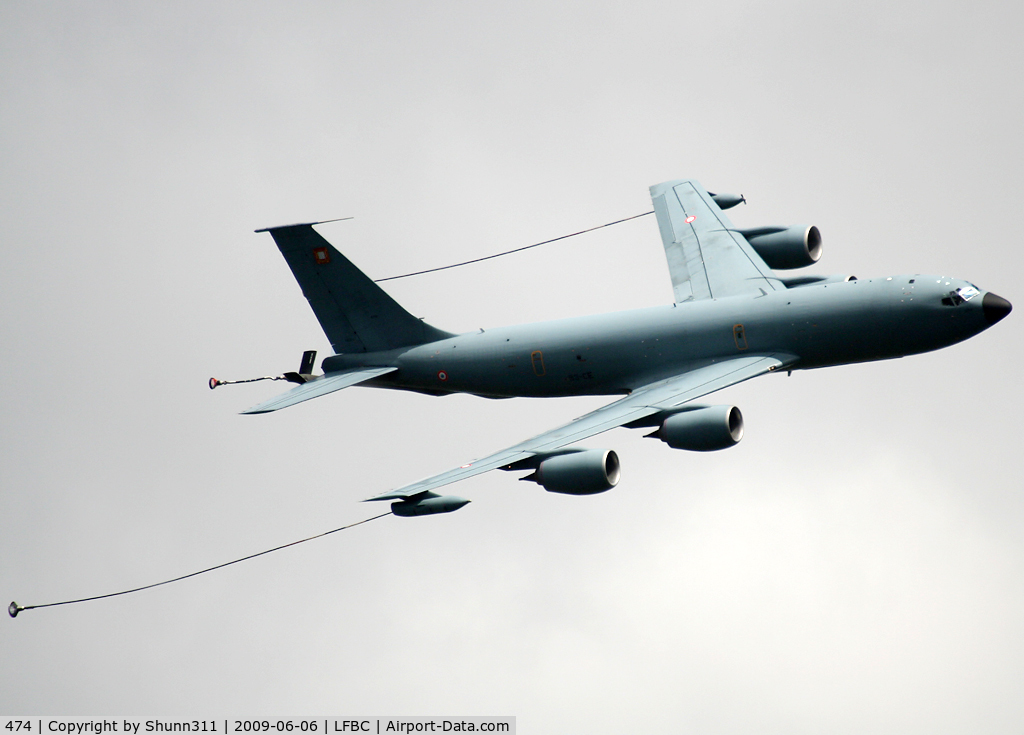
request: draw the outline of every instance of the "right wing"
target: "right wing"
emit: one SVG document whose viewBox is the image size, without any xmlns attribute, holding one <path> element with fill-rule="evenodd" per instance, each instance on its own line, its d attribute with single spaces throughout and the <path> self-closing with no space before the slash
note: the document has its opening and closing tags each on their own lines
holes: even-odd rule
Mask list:
<svg viewBox="0 0 1024 735">
<path fill-rule="evenodd" d="M 565 425 L 539 435 L 499 452 L 448 471 L 373 497 L 366 500 L 400 500 L 410 498 L 435 489 L 539 454 L 543 454 L 667 409 L 674 408 L 694 399 L 793 363 L 798 359 L 786 353 L 766 356 L 743 356 L 716 363 L 642 387 L 621 399 L 582 416 Z"/>
<path fill-rule="evenodd" d="M 707 299 L 780 290 L 784 287 L 704 188 L 693 179 L 667 182 L 649 187 L 669 267 L 676 303 L 693 300 Z"/>
<path fill-rule="evenodd" d="M 346 371 L 329 373 L 311 380 L 294 388 L 289 391 L 254 406 L 242 412 L 244 414 L 257 414 L 271 412 L 322 396 L 385 374 L 396 371 L 397 367 L 377 367 L 373 368 L 360 368 Z"/>
</svg>

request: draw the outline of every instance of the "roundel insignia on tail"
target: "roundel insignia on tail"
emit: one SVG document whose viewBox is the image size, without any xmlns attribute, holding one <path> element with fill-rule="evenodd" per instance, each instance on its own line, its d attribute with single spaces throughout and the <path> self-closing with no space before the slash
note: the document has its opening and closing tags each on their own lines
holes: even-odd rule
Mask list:
<svg viewBox="0 0 1024 735">
<path fill-rule="evenodd" d="M 448 377 L 448 375 L 446 371 L 442 370 L 437 372 L 437 378 L 441 381 L 447 381 Z"/>
</svg>

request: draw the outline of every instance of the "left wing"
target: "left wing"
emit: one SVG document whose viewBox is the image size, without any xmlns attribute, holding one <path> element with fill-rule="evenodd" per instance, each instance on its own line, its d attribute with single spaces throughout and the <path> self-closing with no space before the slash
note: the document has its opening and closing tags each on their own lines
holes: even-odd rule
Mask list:
<svg viewBox="0 0 1024 735">
<path fill-rule="evenodd" d="M 785 353 L 765 356 L 744 356 L 716 363 L 639 388 L 623 398 L 578 418 L 567 424 L 534 437 L 509 448 L 457 468 L 373 497 L 366 500 L 398 500 L 410 498 L 435 489 L 539 454 L 543 454 L 667 409 L 673 408 L 700 397 L 793 363 L 798 359 Z"/>
</svg>

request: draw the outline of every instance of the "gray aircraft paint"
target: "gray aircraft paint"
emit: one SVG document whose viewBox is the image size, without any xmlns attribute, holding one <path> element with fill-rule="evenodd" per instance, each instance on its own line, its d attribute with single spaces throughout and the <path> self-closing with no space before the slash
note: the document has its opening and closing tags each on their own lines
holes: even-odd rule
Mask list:
<svg viewBox="0 0 1024 735">
<path fill-rule="evenodd" d="M 971 285 L 963 280 L 917 275 L 799 287 L 754 298 L 743 296 L 484 330 L 402 350 L 334 356 L 323 361 L 326 372 L 368 366 L 395 366 L 397 372 L 365 382 L 369 385 L 441 394 L 463 392 L 498 398 L 620 394 L 687 370 L 741 354 L 792 353 L 800 359 L 791 369 L 806 369 L 893 358 L 934 350 L 960 342 L 992 326 L 985 318 L 981 297 L 956 306 L 942 305 L 941 300 L 959 288 Z M 535 354 L 540 353 L 543 369 L 537 370 Z M 737 339 L 736 326 L 742 326 L 742 339 Z"/>
<path fill-rule="evenodd" d="M 782 279 L 767 264 L 786 269 L 816 261 L 820 250 L 810 255 L 805 237 L 814 227 L 736 229 L 716 201 L 697 181 L 679 180 L 650 187 L 676 300 L 673 305 L 528 324 L 453 335 L 414 318 L 307 224 L 266 229 L 275 240 L 329 338 L 340 353 L 323 360 L 324 375 L 245 412 L 262 414 L 357 384 L 438 395 L 468 393 L 491 398 L 626 395 L 619 400 L 557 428 L 492 455 L 370 499 L 405 501 L 395 514 L 409 516 L 452 511 L 466 504 L 439 498 L 431 490 L 494 468 L 519 469 L 566 452 L 565 446 L 619 426 L 651 426 L 683 409 L 684 403 L 767 372 L 808 369 L 895 358 L 934 350 L 960 342 L 990 327 L 1010 312 L 1010 303 L 965 281 L 941 276 L 899 276 L 862 280 L 842 276 Z M 781 251 L 752 246 L 746 238 L 767 232 Z M 430 500 L 430 508 L 408 505 Z"/>
</svg>

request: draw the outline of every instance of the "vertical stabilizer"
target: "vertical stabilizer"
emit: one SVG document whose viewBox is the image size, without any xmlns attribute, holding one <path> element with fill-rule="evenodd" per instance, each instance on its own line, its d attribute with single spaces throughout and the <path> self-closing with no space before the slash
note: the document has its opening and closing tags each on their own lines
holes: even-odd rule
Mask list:
<svg viewBox="0 0 1024 735">
<path fill-rule="evenodd" d="M 452 334 L 436 328 L 411 315 L 312 228 L 311 223 L 261 229 L 256 232 L 269 232 L 283 255 L 336 353 L 374 352 L 421 344 L 448 338 Z"/>
</svg>

